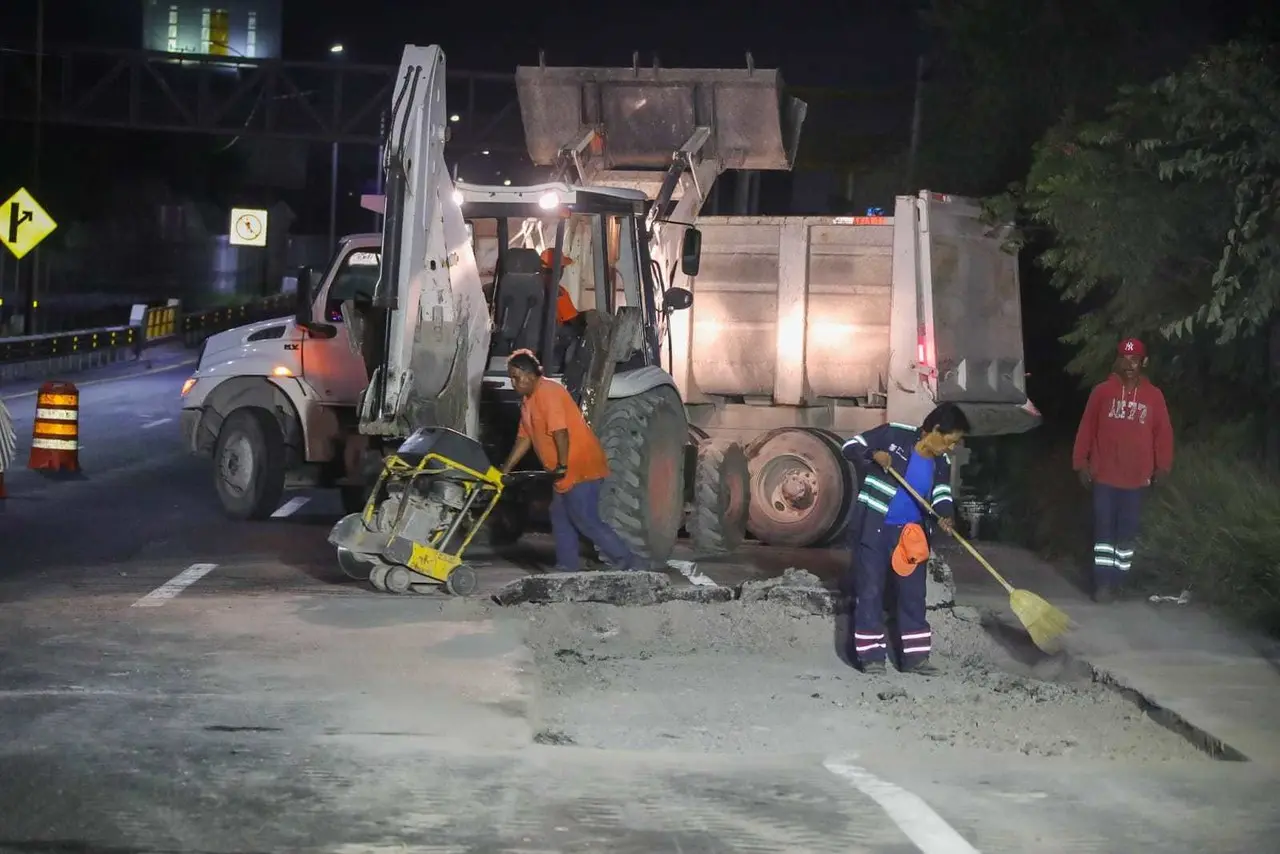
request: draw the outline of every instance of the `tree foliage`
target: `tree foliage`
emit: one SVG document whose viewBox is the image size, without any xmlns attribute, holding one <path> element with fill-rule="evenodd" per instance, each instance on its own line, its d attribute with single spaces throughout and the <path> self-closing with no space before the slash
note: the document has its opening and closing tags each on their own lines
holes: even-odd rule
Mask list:
<svg viewBox="0 0 1280 854">
<path fill-rule="evenodd" d="M 1184 368 L 1192 363 L 1212 375 L 1262 368 L 1258 340 L 1277 310 L 1280 293 L 1280 80 L 1274 48 L 1240 42 L 1212 49 L 1185 68 L 1148 85 L 1124 88 L 1101 122 L 1063 121 L 1037 147 L 1028 180 L 1004 201 L 1020 203 L 1032 223 L 1051 230 L 1054 245 L 1039 257 L 1064 299 L 1081 304 L 1084 312 L 1066 340 L 1079 348 L 1070 370 L 1092 375 L 1109 364 L 1118 335 L 1159 335 L 1170 341 Z"/>
</svg>

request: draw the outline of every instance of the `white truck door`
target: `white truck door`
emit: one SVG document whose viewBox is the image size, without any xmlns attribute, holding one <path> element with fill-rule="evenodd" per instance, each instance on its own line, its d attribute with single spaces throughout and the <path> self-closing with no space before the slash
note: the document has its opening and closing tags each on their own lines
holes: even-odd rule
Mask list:
<svg viewBox="0 0 1280 854">
<path fill-rule="evenodd" d="M 327 339 L 306 335 L 303 342 L 303 362 L 305 378 L 322 398 L 325 405 L 357 406 L 368 379 L 364 361 L 354 352 L 350 342 L 350 329 L 344 321 L 341 306 L 345 300 L 370 300 L 379 275 L 380 265 L 380 248 L 348 245 L 342 248 L 343 255 L 331 266 L 330 276 L 320 289 L 313 306 L 314 320 L 337 327 L 337 335 Z"/>
</svg>

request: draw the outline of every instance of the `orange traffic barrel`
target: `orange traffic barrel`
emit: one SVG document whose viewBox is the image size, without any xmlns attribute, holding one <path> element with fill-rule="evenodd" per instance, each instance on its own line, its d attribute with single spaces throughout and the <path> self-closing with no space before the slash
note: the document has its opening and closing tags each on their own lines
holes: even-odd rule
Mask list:
<svg viewBox="0 0 1280 854">
<path fill-rule="evenodd" d="M 63 382 L 46 382 L 39 389 L 28 468 L 34 470 L 49 471 L 78 472 L 78 390 L 74 384 Z"/>
</svg>

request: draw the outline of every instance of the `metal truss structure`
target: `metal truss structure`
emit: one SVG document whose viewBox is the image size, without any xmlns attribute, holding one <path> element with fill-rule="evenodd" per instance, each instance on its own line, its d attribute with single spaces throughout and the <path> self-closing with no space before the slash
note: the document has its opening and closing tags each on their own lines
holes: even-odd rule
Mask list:
<svg viewBox="0 0 1280 854">
<path fill-rule="evenodd" d="M 33 52 L 0 49 L 0 121 L 35 121 L 92 127 L 378 145 L 390 107 L 397 67 L 340 62 L 302 62 L 172 54 L 149 51 L 54 47 L 45 50 L 41 64 Z M 457 118 L 451 128 L 450 149 L 456 154 L 484 151 L 525 154 L 513 74 L 448 71 L 447 96 Z"/>
</svg>

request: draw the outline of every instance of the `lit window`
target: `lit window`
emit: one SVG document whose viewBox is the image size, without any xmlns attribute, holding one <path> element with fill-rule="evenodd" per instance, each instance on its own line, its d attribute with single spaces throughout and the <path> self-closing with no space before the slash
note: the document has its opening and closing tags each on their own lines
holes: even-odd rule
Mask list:
<svg viewBox="0 0 1280 854">
<path fill-rule="evenodd" d="M 179 30 L 178 25 L 178 16 L 179 10 L 177 5 L 170 5 L 168 13 L 167 44 L 167 51 L 172 52 L 177 52 Z"/>
<path fill-rule="evenodd" d="M 212 10 L 209 8 L 202 9 L 200 43 L 201 47 L 200 51 L 203 55 L 211 53 L 211 14 Z"/>
<path fill-rule="evenodd" d="M 257 16 L 256 12 L 250 11 L 248 15 L 248 19 L 246 43 L 246 57 L 252 57 L 256 56 Z"/>
</svg>

